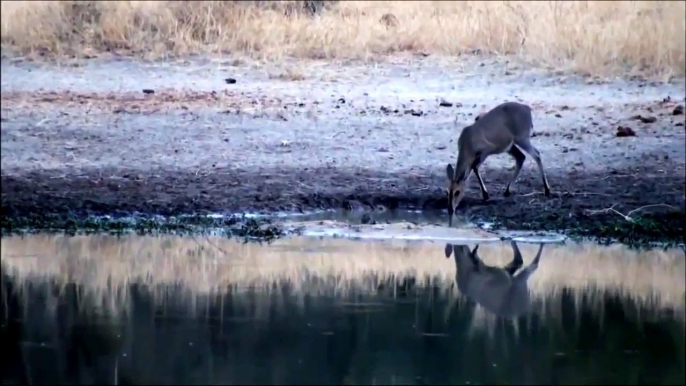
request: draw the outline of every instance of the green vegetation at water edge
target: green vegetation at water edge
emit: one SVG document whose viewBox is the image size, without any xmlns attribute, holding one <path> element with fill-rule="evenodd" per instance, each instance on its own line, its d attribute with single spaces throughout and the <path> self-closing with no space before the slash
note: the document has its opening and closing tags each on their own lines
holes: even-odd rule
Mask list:
<svg viewBox="0 0 686 386">
<path fill-rule="evenodd" d="M 283 231 L 266 220 L 258 220 L 241 216 L 230 216 L 219 218 L 197 215 L 173 217 L 163 217 L 141 216 L 124 218 L 100 217 L 89 217 L 83 218 L 67 215 L 40 215 L 36 214 L 22 217 L 3 217 L 0 221 L 0 229 L 2 236 L 41 232 L 63 232 L 69 234 L 81 233 L 86 234 L 100 233 L 121 234 L 132 232 L 140 235 L 157 234 L 188 234 L 211 233 L 229 237 L 241 237 L 268 240 L 283 236 Z"/>
<path fill-rule="evenodd" d="M 258 219 L 241 216 L 228 216 L 220 218 L 214 218 L 202 215 L 193 215 L 173 217 L 151 216 L 119 217 L 83 217 L 53 214 L 49 215 L 32 214 L 25 216 L 1 217 L 0 222 L 0 231 L 2 236 L 42 232 L 53 233 L 82 234 L 105 233 L 114 234 L 135 233 L 140 235 L 157 234 L 205 234 L 210 233 L 227 237 L 241 237 L 268 241 L 288 234 L 283 229 L 266 218 Z M 571 222 L 566 219 L 547 217 L 532 222 L 522 222 L 515 218 L 498 218 L 492 221 L 492 230 L 552 231 L 562 233 L 573 239 L 590 239 L 603 244 L 618 242 L 634 247 L 648 246 L 658 243 L 669 247 L 684 243 L 684 215 L 675 212 L 659 215 L 634 216 L 631 221 L 615 216 L 604 216 L 596 218 L 587 218 Z"/>
</svg>

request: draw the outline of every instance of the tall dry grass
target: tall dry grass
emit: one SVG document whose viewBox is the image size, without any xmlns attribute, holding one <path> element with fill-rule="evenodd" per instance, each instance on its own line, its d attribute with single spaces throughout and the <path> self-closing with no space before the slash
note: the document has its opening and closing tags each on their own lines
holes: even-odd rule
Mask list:
<svg viewBox="0 0 686 386">
<path fill-rule="evenodd" d="M 548 1 L 536 2 L 454 1 L 366 1 L 324 2 L 326 6 L 314 15 L 297 11 L 304 8 L 293 1 L 261 2 L 113 1 L 109 2 L 39 1 L 2 1 L 2 47 L 6 54 L 24 55 L 39 53 L 49 56 L 74 55 L 95 55 L 103 50 L 154 58 L 196 53 L 214 53 L 249 56 L 267 60 L 278 60 L 285 57 L 316 59 L 376 59 L 392 53 L 403 52 L 454 55 L 477 50 L 498 55 L 510 55 L 535 65 L 572 69 L 590 73 L 639 73 L 683 76 L 685 71 L 686 22 L 684 1 L 610 1 L 596 2 Z M 392 27 L 380 20 L 388 12 L 396 16 L 398 23 Z"/>
</svg>

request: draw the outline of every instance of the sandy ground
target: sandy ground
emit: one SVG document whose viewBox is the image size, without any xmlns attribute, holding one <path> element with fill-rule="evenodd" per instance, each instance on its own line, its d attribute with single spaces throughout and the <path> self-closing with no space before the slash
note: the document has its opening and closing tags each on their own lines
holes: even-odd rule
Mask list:
<svg viewBox="0 0 686 386">
<path fill-rule="evenodd" d="M 506 154 L 488 158 L 481 170 L 492 199 L 483 203 L 475 178 L 460 213 L 487 221 L 499 220 L 507 224 L 538 224 L 540 228 L 581 226 L 590 221 L 617 221 L 617 214 L 592 212 L 612 207 L 623 213 L 650 204 L 642 213 L 671 217 L 684 211 L 685 136 L 683 108 L 686 91 L 683 79 L 666 85 L 637 80 L 606 81 L 525 69 L 511 62 L 473 57 L 448 59 L 430 58 L 404 58 L 377 65 L 285 62 L 277 67 L 237 61 L 200 59 L 170 63 L 144 63 L 121 60 L 98 59 L 62 66 L 2 60 L 2 214 L 8 216 L 30 213 L 119 213 L 130 212 L 176 214 L 195 212 L 300 211 L 327 208 L 386 210 L 395 208 L 446 209 L 444 167 L 455 161 L 457 136 L 479 114 L 508 99 L 526 103 L 534 107 L 534 145 L 540 150 L 553 192 L 552 198 L 544 197 L 535 164 L 529 156 L 510 198 L 501 195 L 515 164 Z M 617 126 L 631 127 L 637 136 L 617 137 Z"/>
</svg>

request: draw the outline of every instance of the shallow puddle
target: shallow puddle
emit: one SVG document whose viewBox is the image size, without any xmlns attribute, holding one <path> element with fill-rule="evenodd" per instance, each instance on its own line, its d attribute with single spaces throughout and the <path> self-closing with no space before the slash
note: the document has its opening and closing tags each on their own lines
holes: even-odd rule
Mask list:
<svg viewBox="0 0 686 386">
<path fill-rule="evenodd" d="M 564 235 L 552 232 L 532 232 L 503 230 L 493 231 L 470 224 L 463 224 L 451 227 L 440 224 L 409 222 L 405 221 L 369 224 L 359 224 L 324 220 L 322 221 L 290 221 L 283 224 L 283 229 L 289 231 L 298 230 L 300 235 L 314 237 L 332 237 L 365 240 L 396 240 L 459 243 L 484 243 L 499 242 L 505 239 L 511 239 L 519 242 L 554 243 L 559 243 L 568 239 Z"/>
<path fill-rule="evenodd" d="M 447 211 L 417 210 L 401 210 L 403 209 L 389 210 L 381 206 L 374 211 L 356 210 L 321 210 L 301 213 L 287 212 L 270 213 L 266 214 L 260 213 L 234 213 L 233 216 L 243 216 L 247 218 L 294 219 L 292 220 L 312 221 L 317 220 L 340 221 L 351 224 L 360 224 L 366 222 L 391 222 L 406 221 L 418 223 L 447 223 Z M 217 218 L 225 217 L 224 214 L 217 213 L 213 214 L 209 214 L 208 217 Z"/>
<path fill-rule="evenodd" d="M 2 287 L 3 383 L 148 384 L 415 384 L 684 384 L 685 284 L 686 265 L 682 249 L 635 251 L 620 245 L 515 243 L 497 241 L 450 244 L 436 240 L 359 240 L 328 238 L 285 238 L 270 244 L 246 243 L 214 237 L 28 236 L 1 239 Z"/>
</svg>

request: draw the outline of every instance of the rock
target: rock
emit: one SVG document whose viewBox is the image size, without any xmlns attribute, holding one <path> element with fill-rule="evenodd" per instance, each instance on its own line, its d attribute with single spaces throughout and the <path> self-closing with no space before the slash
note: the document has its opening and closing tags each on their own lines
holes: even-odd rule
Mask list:
<svg viewBox="0 0 686 386">
<path fill-rule="evenodd" d="M 684 113 L 684 106 L 682 105 L 677 105 L 672 112 L 672 115 L 676 116 L 679 115 L 683 115 Z"/>
<path fill-rule="evenodd" d="M 616 137 L 631 137 L 636 136 L 636 134 L 634 130 L 628 127 L 622 126 L 618 126 L 616 132 Z"/>
<path fill-rule="evenodd" d="M 228 84 L 236 84 L 237 82 L 238 81 L 234 78 L 228 78 L 224 79 L 225 83 Z"/>
<path fill-rule="evenodd" d="M 423 115 L 423 113 L 421 110 L 409 109 L 404 111 L 405 114 L 409 114 L 416 117 L 419 117 Z"/>
<path fill-rule="evenodd" d="M 651 123 L 656 122 L 657 119 L 655 117 L 649 116 L 643 117 L 645 116 L 640 115 L 636 115 L 632 117 L 632 119 L 642 121 L 640 122 L 647 123 Z"/>
<path fill-rule="evenodd" d="M 152 89 L 143 89 L 142 91 L 143 93 L 149 95 L 149 94 L 153 94 L 156 92 Z"/>
</svg>

